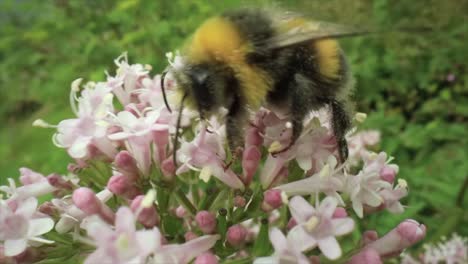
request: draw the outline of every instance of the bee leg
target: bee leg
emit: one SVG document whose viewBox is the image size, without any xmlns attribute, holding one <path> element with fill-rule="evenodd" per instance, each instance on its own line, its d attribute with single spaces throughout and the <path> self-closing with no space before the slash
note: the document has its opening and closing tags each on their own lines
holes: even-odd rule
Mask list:
<svg viewBox="0 0 468 264">
<path fill-rule="evenodd" d="M 300 136 L 303 130 L 303 121 L 305 117 L 310 111 L 313 103 L 310 99 L 311 95 L 309 85 L 310 87 L 310 82 L 306 78 L 301 75 L 296 75 L 295 82 L 292 82 L 289 89 L 290 89 L 289 110 L 290 110 L 292 126 L 292 135 L 290 139 L 290 143 L 284 148 L 271 154 L 274 156 L 284 152 L 288 150 L 295 144 L 297 140 Z"/>
<path fill-rule="evenodd" d="M 243 130 L 246 119 L 247 114 L 245 109 L 241 107 L 242 104 L 240 103 L 238 98 L 236 98 L 229 109 L 226 119 L 226 130 L 228 143 L 231 151 L 231 158 L 224 167 L 225 171 L 242 155 L 243 151 L 244 139 L 244 135 Z"/>
<path fill-rule="evenodd" d="M 332 98 L 329 102 L 331 108 L 332 116 L 332 126 L 337 142 L 339 155 L 341 163 L 344 163 L 348 156 L 348 146 L 345 137 L 346 132 L 350 129 L 351 125 L 351 119 L 349 115 L 345 110 L 345 103 Z"/>
</svg>

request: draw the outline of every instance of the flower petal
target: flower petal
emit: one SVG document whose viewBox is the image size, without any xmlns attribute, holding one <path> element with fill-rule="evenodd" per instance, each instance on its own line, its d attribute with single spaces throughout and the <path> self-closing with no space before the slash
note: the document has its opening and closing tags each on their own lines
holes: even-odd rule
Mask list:
<svg viewBox="0 0 468 264">
<path fill-rule="evenodd" d="M 161 243 L 161 235 L 158 229 L 154 228 L 153 230 L 146 230 L 138 231 L 136 234 L 136 239 L 139 245 L 143 255 L 146 256 L 148 255 L 159 248 Z"/>
<path fill-rule="evenodd" d="M 354 228 L 354 223 L 353 219 L 349 218 L 342 218 L 338 219 L 333 219 L 332 222 L 333 227 L 335 236 L 339 236 L 347 234 L 351 232 Z"/>
<path fill-rule="evenodd" d="M 311 177 L 286 184 L 275 187 L 276 188 L 281 190 L 285 192 L 288 196 L 299 195 L 306 195 L 314 193 L 320 191 L 319 188 L 320 187 L 319 182 L 320 178 L 313 176 L 311 176 Z"/>
<path fill-rule="evenodd" d="M 36 210 L 38 204 L 38 200 L 34 197 L 31 197 L 27 199 L 23 201 L 22 201 L 18 207 L 15 212 L 16 214 L 20 214 L 25 217 L 28 218 L 29 218 L 33 215 Z"/>
<path fill-rule="evenodd" d="M 337 241 L 335 237 L 331 236 L 318 240 L 318 245 L 322 253 L 329 259 L 333 260 L 337 259 L 341 256 L 342 252 L 340 246 Z"/>
<path fill-rule="evenodd" d="M 124 232 L 132 234 L 135 232 L 135 218 L 130 208 L 126 207 L 122 207 L 117 211 L 116 216 L 116 221 L 115 225 L 117 233 L 118 232 Z"/>
<path fill-rule="evenodd" d="M 272 244 L 275 251 L 276 252 L 283 252 L 287 250 L 288 248 L 288 246 L 286 238 L 284 235 L 278 228 L 274 227 L 275 228 L 271 228 L 269 232 L 269 239 Z"/>
<path fill-rule="evenodd" d="M 256 258 L 253 264 L 280 264 L 279 259 L 277 256 L 271 255 L 273 256 L 266 257 Z"/>
<path fill-rule="evenodd" d="M 167 245 L 162 247 L 158 252 L 155 258 L 159 260 L 164 260 L 164 262 L 157 262 L 160 263 L 187 263 L 200 254 L 208 250 L 213 247 L 216 242 L 220 237 L 219 235 L 207 235 L 189 241 L 181 245 Z"/>
<path fill-rule="evenodd" d="M 33 237 L 41 235 L 46 233 L 53 229 L 54 225 L 54 221 L 52 219 L 48 218 L 40 218 L 36 219 L 30 219 L 29 224 L 28 237 Z"/>
<path fill-rule="evenodd" d="M 318 209 L 321 213 L 323 217 L 328 219 L 331 218 L 338 204 L 337 200 L 334 197 L 328 196 L 320 203 L 320 205 Z"/>
<path fill-rule="evenodd" d="M 25 239 L 19 239 L 17 240 L 6 240 L 4 243 L 4 255 L 8 257 L 15 256 L 21 253 L 26 249 L 27 245 L 27 240 Z"/>
<path fill-rule="evenodd" d="M 298 225 L 294 227 L 294 228 L 290 230 L 288 234 L 287 239 L 292 248 L 296 250 L 301 252 L 309 250 L 315 248 L 317 244 L 317 240 L 305 230 L 303 226 L 299 225 Z"/>
<path fill-rule="evenodd" d="M 290 200 L 289 204 L 289 208 L 292 216 L 298 223 L 306 222 L 311 215 L 315 212 L 315 210 L 303 197 L 299 196 L 295 196 Z"/>
</svg>

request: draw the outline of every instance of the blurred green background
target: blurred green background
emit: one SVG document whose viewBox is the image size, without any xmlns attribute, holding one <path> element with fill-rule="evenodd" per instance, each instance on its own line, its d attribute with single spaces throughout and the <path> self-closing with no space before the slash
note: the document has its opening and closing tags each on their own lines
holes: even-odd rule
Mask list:
<svg viewBox="0 0 468 264">
<path fill-rule="evenodd" d="M 202 20 L 223 10 L 244 6 L 275 6 L 290 10 L 299 10 L 313 18 L 380 29 L 389 33 L 342 40 L 344 50 L 348 55 L 357 79 L 356 98 L 358 110 L 370 114 L 364 127 L 379 129 L 382 133 L 381 149 L 394 156 L 401 169 L 399 176 L 409 181 L 410 195 L 404 200 L 408 207 L 404 215 L 379 214 L 363 223 L 362 228 L 375 228 L 381 233 L 405 218 L 414 218 L 429 226 L 427 241 L 434 241 L 455 231 L 468 237 L 468 194 L 464 194 L 467 188 L 468 166 L 468 36 L 468 1 L 461 0 L 433 1 L 393 1 L 387 0 L 333 1 L 239 1 L 125 0 L 121 1 L 67 0 L 34 1 L 18 0 L 0 0 L 0 184 L 4 184 L 7 177 L 18 177 L 18 167 L 26 166 L 46 174 L 53 172 L 65 173 L 69 159 L 64 151 L 56 148 L 51 141 L 53 130 L 30 127 L 33 120 L 42 118 L 53 124 L 73 116 L 69 106 L 68 95 L 71 81 L 79 77 L 95 80 L 104 80 L 104 70 L 114 70 L 113 59 L 128 50 L 130 61 L 151 64 L 156 72 L 162 70 L 166 63 L 165 53 L 176 49 Z M 392 32 L 386 29 L 430 27 L 432 32 L 418 33 Z"/>
</svg>

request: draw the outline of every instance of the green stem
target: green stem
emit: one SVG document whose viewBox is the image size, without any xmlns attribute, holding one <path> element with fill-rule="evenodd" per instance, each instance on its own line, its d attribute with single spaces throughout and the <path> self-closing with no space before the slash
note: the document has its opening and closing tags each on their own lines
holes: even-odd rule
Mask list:
<svg viewBox="0 0 468 264">
<path fill-rule="evenodd" d="M 468 175 L 467 175 L 464 180 L 463 184 L 460 189 L 457 196 L 456 205 L 461 208 L 463 208 L 463 204 L 464 198 L 465 193 L 468 188 Z"/>
<path fill-rule="evenodd" d="M 177 189 L 179 190 L 176 190 L 174 194 L 175 194 L 177 200 L 181 203 L 183 207 L 189 211 L 192 216 L 196 215 L 197 210 L 190 200 L 187 197 L 184 192 L 180 189 Z"/>
</svg>

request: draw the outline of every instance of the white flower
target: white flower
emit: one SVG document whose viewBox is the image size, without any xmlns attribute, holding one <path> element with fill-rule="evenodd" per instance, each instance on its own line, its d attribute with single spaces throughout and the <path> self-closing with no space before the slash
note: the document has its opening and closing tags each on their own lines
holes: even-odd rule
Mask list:
<svg viewBox="0 0 468 264">
<path fill-rule="evenodd" d="M 57 132 L 53 138 L 54 144 L 59 147 L 66 148 L 70 156 L 74 158 L 85 158 L 88 153 L 88 148 L 90 144 L 94 144 L 98 149 L 110 157 L 112 157 L 116 154 L 116 150 L 105 136 L 109 125 L 106 119 L 109 113 L 113 112 L 113 96 L 110 88 L 102 83 L 96 84 L 93 89 L 88 87 L 83 90 L 79 99 L 77 96 L 81 79 L 73 81 L 70 96 L 70 101 L 72 108 L 77 116 L 75 119 L 67 119 L 60 122 L 57 126 Z"/>
<path fill-rule="evenodd" d="M 31 242 L 38 243 L 54 243 L 52 241 L 41 238 L 40 235 L 47 233 L 53 228 L 54 224 L 53 220 L 48 217 L 34 217 L 38 203 L 36 198 L 31 197 L 25 200 L 12 200 L 7 203 L 6 201 L 0 200 L 0 241 L 3 241 L 4 252 L 5 256 L 15 256 L 23 252 Z"/>
<path fill-rule="evenodd" d="M 338 259 L 342 254 L 340 246 L 335 237 L 344 235 L 350 233 L 354 228 L 354 222 L 350 217 L 338 218 L 332 218 L 334 212 L 337 206 L 337 200 L 331 197 L 327 197 L 315 208 L 308 203 L 302 196 L 294 196 L 289 203 L 290 212 L 298 225 L 292 228 L 288 234 L 288 240 L 291 240 L 294 245 L 298 250 L 303 251 L 312 249 L 317 246 L 328 259 Z"/>
<path fill-rule="evenodd" d="M 276 264 L 291 263 L 306 264 L 310 263 L 308 259 L 299 249 L 293 241 L 291 241 L 290 237 L 286 238 L 282 232 L 277 228 L 271 228 L 269 232 L 269 239 L 272 244 L 274 249 L 274 253 L 272 256 L 266 257 L 257 258 L 254 262 L 254 264 Z"/>
<path fill-rule="evenodd" d="M 321 171 L 311 176 L 301 180 L 296 181 L 286 184 L 275 187 L 285 192 L 288 196 L 299 195 L 306 195 L 315 194 L 321 192 L 325 193 L 327 196 L 331 196 L 335 198 L 339 201 L 341 205 L 345 205 L 341 197 L 338 192 L 342 190 L 344 186 L 344 179 L 341 173 L 342 167 L 336 167 L 338 163 L 336 159 L 333 155 L 330 155 L 326 164 L 322 167 Z"/>
<path fill-rule="evenodd" d="M 355 176 L 351 176 L 347 177 L 347 181 L 345 187 L 345 191 L 350 194 L 350 199 L 351 199 L 353 208 L 357 215 L 361 218 L 363 217 L 363 205 L 367 205 L 373 207 L 378 207 L 385 201 L 378 192 L 384 189 L 391 189 L 393 185 L 388 182 L 381 179 L 380 174 L 381 169 L 387 164 L 387 157 L 386 153 L 382 152 L 379 154 L 370 155 L 365 161 L 364 168 Z"/>
</svg>

